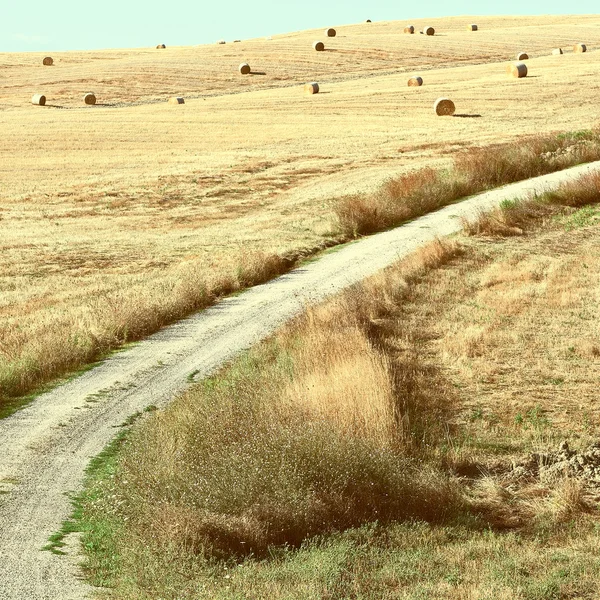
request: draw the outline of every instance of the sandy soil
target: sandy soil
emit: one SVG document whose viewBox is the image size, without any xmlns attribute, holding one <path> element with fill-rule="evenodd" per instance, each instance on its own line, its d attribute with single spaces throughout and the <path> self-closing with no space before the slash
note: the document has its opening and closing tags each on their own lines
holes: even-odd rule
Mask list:
<svg viewBox="0 0 600 600">
<path fill-rule="evenodd" d="M 214 307 L 164 330 L 145 341 L 112 357 L 96 368 L 39 398 L 30 406 L 0 423 L 0 562 L 0 597 L 7 600 L 78 599 L 88 596 L 92 590 L 78 578 L 76 541 L 71 555 L 62 558 L 40 549 L 68 516 L 71 508 L 66 493 L 79 489 L 85 468 L 91 458 L 103 449 L 126 418 L 150 405 L 162 406 L 188 385 L 191 379 L 204 377 L 241 351 L 264 338 L 310 303 L 317 302 L 370 275 L 437 237 L 459 231 L 462 217 L 473 218 L 482 210 L 499 204 L 503 199 L 520 197 L 549 188 L 583 173 L 600 169 L 600 162 L 513 185 L 475 197 L 421 218 L 400 228 L 348 245 L 271 282 L 224 301 Z"/>
</svg>

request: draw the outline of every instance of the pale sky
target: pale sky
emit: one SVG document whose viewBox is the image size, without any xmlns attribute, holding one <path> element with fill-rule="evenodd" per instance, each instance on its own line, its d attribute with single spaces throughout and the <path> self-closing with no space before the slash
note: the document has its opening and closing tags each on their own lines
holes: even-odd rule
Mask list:
<svg viewBox="0 0 600 600">
<path fill-rule="evenodd" d="M 52 51 L 83 49 L 145 47 L 163 43 L 170 45 L 195 45 L 217 41 L 258 37 L 307 29 L 361 22 L 365 20 L 398 20 L 459 15 L 576 14 L 591 14 L 598 10 L 598 0 L 579 0 L 575 2 L 552 0 L 508 0 L 491 2 L 487 0 L 414 0 L 410 2 L 394 0 L 307 0 L 290 2 L 271 0 L 196 0 L 146 0 L 1 0 L 4 7 L 0 21 L 0 52 Z"/>
</svg>

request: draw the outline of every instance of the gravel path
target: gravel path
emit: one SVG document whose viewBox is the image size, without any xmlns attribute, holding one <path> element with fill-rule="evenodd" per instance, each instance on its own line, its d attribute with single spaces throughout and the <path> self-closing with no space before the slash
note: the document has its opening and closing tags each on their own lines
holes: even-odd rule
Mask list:
<svg viewBox="0 0 600 600">
<path fill-rule="evenodd" d="M 0 422 L 0 600 L 73 600 L 88 597 L 93 590 L 83 582 L 77 567 L 78 547 L 76 539 L 66 557 L 40 551 L 50 535 L 58 530 L 72 510 L 66 492 L 79 490 L 87 463 L 110 442 L 119 426 L 127 417 L 151 404 L 162 406 L 189 384 L 190 375 L 204 377 L 244 350 L 264 338 L 310 303 L 315 303 L 376 272 L 435 238 L 457 232 L 461 226 L 460 217 L 474 218 L 478 212 L 495 206 L 503 200 L 543 191 L 589 171 L 600 170 L 600 162 L 516 184 L 474 197 L 421 218 L 394 230 L 366 238 L 325 256 L 267 284 L 258 286 L 167 328 L 123 352 L 116 354 L 94 369 L 40 397 L 28 407 Z"/>
</svg>

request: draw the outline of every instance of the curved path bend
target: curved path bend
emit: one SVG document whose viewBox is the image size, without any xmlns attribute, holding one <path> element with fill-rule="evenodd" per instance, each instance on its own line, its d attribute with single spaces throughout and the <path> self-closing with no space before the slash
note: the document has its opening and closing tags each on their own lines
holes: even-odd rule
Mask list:
<svg viewBox="0 0 600 600">
<path fill-rule="evenodd" d="M 163 330 L 127 350 L 116 354 L 85 374 L 39 397 L 32 404 L 0 423 L 0 599 L 6 600 L 80 600 L 89 596 L 93 590 L 82 579 L 77 566 L 78 545 L 75 539 L 72 551 L 62 557 L 40 550 L 70 515 L 71 507 L 67 493 L 80 489 L 86 466 L 112 439 L 118 426 L 130 415 L 150 405 L 163 405 L 189 385 L 190 378 L 207 376 L 240 352 L 263 339 L 309 304 L 316 303 L 369 276 L 436 238 L 461 230 L 461 218 L 472 218 L 501 202 L 554 188 L 585 173 L 600 170 L 598 162 L 515 184 L 476 196 L 415 220 L 398 228 L 360 240 L 265 284 L 250 289 Z"/>
</svg>

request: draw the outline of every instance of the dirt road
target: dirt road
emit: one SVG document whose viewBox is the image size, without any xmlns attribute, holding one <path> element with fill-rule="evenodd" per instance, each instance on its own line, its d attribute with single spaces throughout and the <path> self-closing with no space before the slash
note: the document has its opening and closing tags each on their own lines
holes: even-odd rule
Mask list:
<svg viewBox="0 0 600 600">
<path fill-rule="evenodd" d="M 77 543 L 71 556 L 58 556 L 40 550 L 71 512 L 67 493 L 80 487 L 86 465 L 114 436 L 118 427 L 127 417 L 151 404 L 162 406 L 194 378 L 204 377 L 243 350 L 263 339 L 308 304 L 317 302 L 374 273 L 436 237 L 452 234 L 460 229 L 462 217 L 471 217 L 507 198 L 521 197 L 531 192 L 546 189 L 591 170 L 600 170 L 600 162 L 517 184 L 478 196 L 419 219 L 400 228 L 358 241 L 273 281 L 221 302 L 212 308 L 187 319 L 112 357 L 91 371 L 40 397 L 28 407 L 0 423 L 0 594 L 2 600 L 81 599 L 93 591 L 80 579 L 77 567 Z"/>
</svg>

